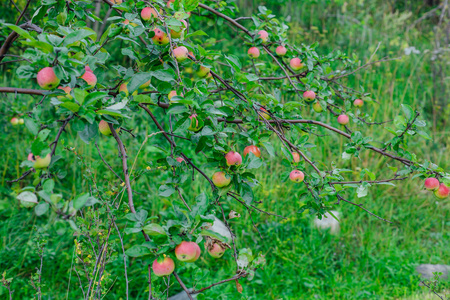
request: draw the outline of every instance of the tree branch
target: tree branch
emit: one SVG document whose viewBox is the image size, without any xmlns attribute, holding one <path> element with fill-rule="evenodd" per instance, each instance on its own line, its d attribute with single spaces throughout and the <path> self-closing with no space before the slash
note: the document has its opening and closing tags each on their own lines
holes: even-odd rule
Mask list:
<svg viewBox="0 0 450 300">
<path fill-rule="evenodd" d="M 248 274 L 244 272 L 234 276 L 231 278 L 220 281 L 216 283 L 211 284 L 211 285 L 198 290 L 195 290 L 189 293 L 192 295 L 193 294 L 197 294 L 209 289 L 213 287 L 230 281 L 235 281 L 233 280 L 239 279 L 248 275 Z"/>
<path fill-rule="evenodd" d="M 193 300 L 193 299 L 190 292 L 189 291 L 185 285 L 182 281 L 180 277 L 178 276 L 177 272 L 173 272 L 173 276 L 174 275 L 176 279 L 179 283 L 182 288 L 186 293 L 189 299 L 192 300 Z"/>
<path fill-rule="evenodd" d="M 113 136 L 117 142 L 120 151 L 122 162 L 122 167 L 124 175 L 125 183 L 127 191 L 128 199 L 128 204 L 132 213 L 136 213 L 133 200 L 133 190 L 132 192 L 129 176 L 127 162 L 127 156 L 125 148 L 119 136 L 113 127 L 112 123 L 108 123 L 108 124 Z M 142 230 L 142 232 L 146 241 L 150 241 L 150 239 L 148 235 Z"/>
</svg>

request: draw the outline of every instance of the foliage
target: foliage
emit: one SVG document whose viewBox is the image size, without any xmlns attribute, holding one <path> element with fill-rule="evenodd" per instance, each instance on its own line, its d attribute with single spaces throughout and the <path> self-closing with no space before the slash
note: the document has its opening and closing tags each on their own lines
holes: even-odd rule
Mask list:
<svg viewBox="0 0 450 300">
<path fill-rule="evenodd" d="M 263 122 L 258 121 L 259 106 L 267 107 L 273 120 L 317 118 L 330 121 L 324 112 L 321 117 L 312 113 L 296 89 L 314 89 L 319 96 L 323 107 L 329 107 L 331 114 L 345 111 L 352 117 L 355 128 L 364 128 L 371 118 L 364 111 L 351 108 L 351 101 L 361 96 L 368 104 L 372 98 L 365 91 L 356 93 L 322 78 L 336 78 L 355 69 L 358 62 L 337 51 L 323 57 L 314 51 L 318 44 L 289 49 L 292 56 L 297 50 L 305 64 L 301 81 L 293 83 L 287 80 L 266 84 L 259 84 L 260 78 L 269 75 L 284 76 L 281 68 L 266 55 L 253 66 L 242 53 L 229 54 L 215 50 L 205 50 L 208 43 L 214 44 L 216 40 L 205 41 L 201 32 L 180 42 L 193 51 L 196 62 L 177 63 L 170 55 L 172 46 L 163 47 L 138 44 L 137 36 L 149 34 L 144 40 L 151 36 L 152 25 L 143 23 L 132 15 L 135 6 L 124 4 L 117 6 L 136 27 L 121 24 L 122 18 L 112 17 L 105 36 L 95 38 L 82 21 L 89 4 L 82 2 L 74 3 L 75 8 L 64 18 L 65 3 L 51 3 L 41 11 L 51 7 L 42 35 L 34 36 L 13 26 L 8 26 L 29 40 L 23 44 L 33 47 L 24 54 L 32 63 L 17 70 L 19 77 L 31 78 L 43 67 L 54 64 L 58 77 L 73 87 L 73 99 L 58 100 L 56 93 L 50 92 L 44 100 L 45 105 L 37 105 L 25 120 L 26 128 L 37 137 L 29 146 L 34 155 L 45 155 L 46 145 L 59 130 L 61 123 L 70 126 L 71 138 L 84 140 L 95 152 L 94 141 L 108 145 L 110 151 L 115 151 L 111 141 L 125 140 L 126 133 L 105 139 L 98 136 L 97 123 L 101 118 L 124 129 L 133 128 L 139 147 L 129 171 L 132 182 L 159 177 L 160 187 L 150 193 L 152 201 L 161 201 L 171 207 L 154 213 L 149 219 L 145 209 L 137 207 L 137 213 L 127 211 L 125 188 L 127 175 L 117 171 L 120 180 L 109 174 L 99 180 L 95 175 L 103 161 L 90 162 L 73 146 L 53 157 L 49 171 L 34 172 L 33 188 L 16 186 L 16 194 L 35 192 L 41 201 L 35 208 L 36 215 L 48 215 L 55 222 L 68 223 L 79 237 L 75 240 L 77 258 L 90 268 L 94 268 L 92 257 L 96 257 L 89 244 L 89 237 L 97 239 L 98 250 L 111 239 L 111 248 L 120 251 L 104 256 L 105 264 L 121 261 L 115 257 L 122 254 L 112 225 L 115 218 L 125 234 L 139 235 L 142 228 L 147 234 L 158 233 L 151 243 L 140 241 L 137 235 L 125 253 L 130 257 L 143 257 L 141 269 L 155 258 L 147 254 L 167 254 L 183 239 L 202 241 L 202 231 L 195 229 L 212 220 L 210 213 L 222 217 L 216 198 L 221 194 L 227 202 L 234 201 L 231 190 L 208 191 L 205 184 L 196 187 L 194 194 L 188 191 L 191 174 L 188 165 L 174 160 L 183 152 L 203 169 L 223 168 L 233 174 L 233 188 L 244 205 L 257 205 L 259 197 L 255 196 L 261 165 L 269 166 L 269 160 L 261 161 L 250 154 L 239 168 L 226 168 L 223 153 L 252 143 L 264 146 L 268 154 L 284 153 L 283 168 L 278 172 L 285 178 L 292 167 L 306 170 L 310 192 L 303 187 L 298 192 L 304 209 L 319 215 L 332 207 L 336 195 L 353 195 L 352 190 L 362 197 L 368 194 L 368 189 L 378 177 L 366 167 L 355 177 L 362 183 L 327 184 L 336 181 L 343 181 L 346 168 L 330 163 L 330 157 L 324 157 L 320 167 L 331 170 L 329 174 L 314 171 L 305 161 L 293 165 L 291 151 L 304 151 L 306 157 L 314 157 L 314 149 L 328 139 L 313 135 L 324 133 L 313 126 Z M 408 146 L 406 137 L 419 135 L 429 137 L 421 127 L 425 126 L 409 105 L 403 105 L 403 115 L 397 117 L 384 146 L 403 159 L 392 169 L 395 180 L 414 171 L 426 176 L 427 172 L 442 172 L 436 176 L 444 175 L 443 170 L 417 159 Z M 148 133 L 144 134 L 148 124 L 144 114 L 137 112 L 147 106 L 144 102 L 169 108 L 164 112 L 155 107 L 148 110 L 163 124 L 169 124 L 169 132 L 190 140 L 176 140 L 177 148 L 165 141 L 162 134 L 155 131 L 150 138 L 161 137 L 160 142 L 150 148 L 146 145 Z M 343 159 L 360 158 L 369 149 L 374 149 L 370 137 L 356 131 L 350 134 L 350 142 L 341 149 Z M 286 28 L 273 18 L 267 9 L 261 8 L 254 18 L 254 34 L 260 25 L 269 30 L 271 39 L 283 41 Z M 67 161 L 70 154 L 77 158 L 78 166 L 83 172 L 83 184 L 69 189 Z M 88 88 L 78 77 L 82 75 L 87 62 L 99 79 L 96 92 L 85 92 Z M 200 79 L 191 74 L 200 64 L 213 66 L 217 73 L 213 80 Z M 182 264 L 203 287 L 213 278 L 200 268 Z M 217 118 L 244 119 L 246 131 L 232 125 L 215 122 Z M 187 130 L 193 111 L 200 117 L 201 131 L 197 133 Z M 150 89 L 159 93 L 132 95 L 136 88 L 151 79 Z M 268 131 L 277 131 L 272 124 L 293 128 L 290 132 L 278 131 L 282 143 L 274 141 Z M 103 294 L 112 283 L 112 275 L 106 271 L 102 283 L 97 285 Z M 213 2 L 207 4 L 234 17 L 234 5 L 218 7 Z M 152 278 L 155 295 L 166 290 L 162 281 Z M 177 193 L 192 196 L 190 203 L 192 212 L 183 205 L 184 200 L 176 198 Z M 175 86 L 180 96 L 171 104 L 166 96 Z M 213 91 L 221 88 L 220 78 L 225 78 L 228 91 L 222 91 L 219 99 Z M 137 159 L 142 148 L 155 154 L 143 161 Z M 128 94 L 116 92 L 118 85 L 128 80 Z M 264 46 L 256 39 L 246 37 L 248 45 Z M 124 58 L 117 65 L 111 64 L 118 53 L 122 53 Z M 180 25 L 172 18 L 167 18 L 168 27 Z M 194 14 L 189 20 L 191 24 L 202 24 Z M 163 231 L 151 229 L 155 221 L 161 224 Z M 222 275 L 233 268 L 231 264 L 217 272 Z M 135 194 L 139 206 L 148 203 Z M 200 15 L 217 18 L 204 10 Z M 207 161 L 195 154 L 200 152 L 207 157 Z M 53 36 L 48 32 L 58 32 L 60 36 Z M 30 168 L 30 164 L 25 161 L 22 166 Z M 251 253 L 250 250 L 241 249 L 242 253 Z M 223 25 L 221 19 L 217 19 L 217 25 Z M 339 61 L 345 66 L 339 70 Z M 117 167 L 121 163 L 115 158 Z"/>
</svg>

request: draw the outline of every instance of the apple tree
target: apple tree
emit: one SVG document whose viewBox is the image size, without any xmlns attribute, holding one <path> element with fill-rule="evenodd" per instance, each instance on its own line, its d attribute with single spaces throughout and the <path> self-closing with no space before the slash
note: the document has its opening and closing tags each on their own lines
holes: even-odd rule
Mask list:
<svg viewBox="0 0 450 300">
<path fill-rule="evenodd" d="M 76 270 L 82 295 L 85 299 L 102 298 L 111 284 L 105 276 L 112 255 L 118 248 L 123 259 L 125 289 L 122 294 L 129 298 L 129 257 L 143 257 L 151 259 L 145 268 L 149 281 L 141 283 L 151 299 L 164 298 L 174 279 L 192 300 L 193 294 L 207 294 L 209 289 L 234 280 L 239 292 L 265 262 L 264 256 L 253 252 L 251 244 L 239 248 L 229 220 L 236 217 L 236 212 L 225 213 L 223 203 L 230 203 L 248 212 L 266 214 L 276 219 L 284 217 L 260 208 L 254 190 L 259 184 L 256 171 L 280 160 L 285 169 L 281 176 L 286 184 L 297 185 L 305 204 L 299 211 L 321 216 L 336 205 L 354 205 L 382 221 L 391 222 L 365 208 L 358 198 L 366 196 L 370 188 L 416 177 L 426 179 L 425 186 L 439 198 L 449 197 L 449 174 L 433 163 L 417 157 L 408 145 L 408 139 L 430 138 L 423 128 L 427 125 L 412 107 L 403 105 L 392 125 L 373 119 L 364 109 L 370 105 L 382 105 L 361 87 L 348 87 L 346 79 L 362 69 L 387 59 L 363 63 L 339 51 L 319 55 L 318 44 L 296 45 L 288 41 L 289 27 L 262 5 L 252 16 L 242 17 L 234 1 L 171 0 L 135 1 L 42 0 L 32 12 L 28 0 L 18 20 L 0 25 L 8 34 L 0 49 L 0 61 L 16 64 L 15 73 L 24 82 L 19 86 L 0 87 L 1 93 L 35 95 L 36 103 L 26 111 L 12 111 L 10 117 L 13 127 L 22 122 L 35 138 L 29 143 L 30 155 L 22 160 L 23 175 L 9 182 L 21 204 L 34 209 L 36 214 L 69 223 L 75 233 Z M 148 210 L 140 209 L 146 201 L 132 187 L 143 178 L 153 178 L 155 170 L 165 174 L 165 180 L 151 197 L 152 201 L 166 201 L 170 197 L 173 210 L 150 217 Z M 393 173 L 379 179 L 375 171 L 360 167 L 356 180 L 345 175 L 349 170 L 342 167 L 342 161 L 358 157 L 364 152 L 383 157 Z M 198 259 L 206 253 L 211 258 L 220 259 L 228 251 L 235 265 L 228 278 L 214 278 L 215 283 L 203 286 L 201 278 L 212 276 L 203 271 Z M 94 176 L 89 161 L 71 145 L 65 130 L 69 127 L 98 154 L 110 173 L 107 178 Z M 72 167 L 64 162 L 67 156 L 76 157 L 77 167 L 86 169 L 83 175 L 89 188 L 79 188 L 73 193 L 62 195 L 56 191 Z M 321 161 L 314 154 L 323 144 L 323 132 L 346 141 L 342 155 Z M 148 139 L 157 139 L 165 156 L 141 163 L 140 153 Z M 230 32 L 238 51 L 232 53 L 214 48 L 217 32 Z M 392 134 L 389 140 L 376 143 L 365 132 L 368 126 L 382 126 Z M 198 263 L 198 288 L 183 284 L 183 269 Z M 190 200 L 181 186 L 194 179 L 201 180 L 205 189 Z M 116 145 L 109 149 L 117 152 L 116 161 L 106 161 L 101 145 L 112 142 Z M 124 235 L 138 235 L 135 245 L 124 244 Z M 136 155 L 130 157 L 126 146 L 141 145 Z M 120 245 L 113 245 L 111 235 L 119 236 Z M 9 60 L 8 53 L 18 53 L 19 60 Z M 117 220 L 126 220 L 127 227 L 117 225 Z M 204 30 L 205 24 L 219 30 Z"/>
</svg>

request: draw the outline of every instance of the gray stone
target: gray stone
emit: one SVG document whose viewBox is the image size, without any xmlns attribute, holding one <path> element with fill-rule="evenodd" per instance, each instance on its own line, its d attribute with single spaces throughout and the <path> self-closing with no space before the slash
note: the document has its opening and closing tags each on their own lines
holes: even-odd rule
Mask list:
<svg viewBox="0 0 450 300">
<path fill-rule="evenodd" d="M 183 291 L 175 295 L 170 297 L 168 300 L 189 300 L 189 298 L 186 293 L 187 292 Z M 197 295 L 192 295 L 192 298 L 195 299 L 197 298 Z M 189 291 L 192 291 L 192 289 L 189 289 Z"/>
<path fill-rule="evenodd" d="M 444 280 L 448 278 L 450 271 L 450 267 L 449 265 L 431 264 L 421 264 L 416 267 L 416 271 L 420 274 L 422 275 L 421 278 L 426 279 L 430 279 L 434 278 L 434 277 L 433 273 L 437 272 L 441 272 L 443 274 L 439 277 Z"/>
</svg>

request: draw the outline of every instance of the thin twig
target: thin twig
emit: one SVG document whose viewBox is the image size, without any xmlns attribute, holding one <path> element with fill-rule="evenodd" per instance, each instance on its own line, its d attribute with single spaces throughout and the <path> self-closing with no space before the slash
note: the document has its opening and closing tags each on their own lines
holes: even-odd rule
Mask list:
<svg viewBox="0 0 450 300">
<path fill-rule="evenodd" d="M 189 291 L 177 273 L 178 272 L 173 272 L 173 276 L 174 275 L 176 279 L 179 283 L 182 288 L 186 293 L 189 299 L 192 300 L 193 300 L 193 299 Z"/>
</svg>

